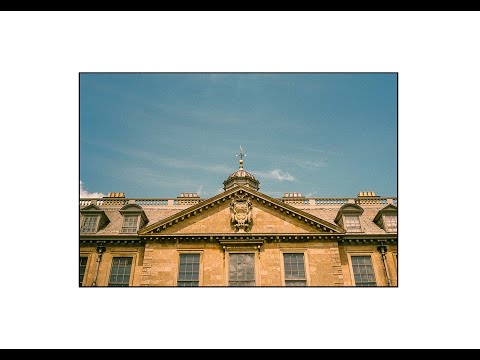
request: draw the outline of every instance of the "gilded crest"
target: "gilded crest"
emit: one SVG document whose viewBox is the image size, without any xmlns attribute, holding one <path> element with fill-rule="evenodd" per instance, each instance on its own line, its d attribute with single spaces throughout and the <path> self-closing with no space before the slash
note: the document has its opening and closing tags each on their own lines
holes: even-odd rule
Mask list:
<svg viewBox="0 0 480 360">
<path fill-rule="evenodd" d="M 251 200 L 247 198 L 246 194 L 239 194 L 237 193 L 234 200 L 230 203 L 231 223 L 237 230 L 241 230 L 248 231 L 250 226 L 252 225 L 252 205 Z"/>
</svg>

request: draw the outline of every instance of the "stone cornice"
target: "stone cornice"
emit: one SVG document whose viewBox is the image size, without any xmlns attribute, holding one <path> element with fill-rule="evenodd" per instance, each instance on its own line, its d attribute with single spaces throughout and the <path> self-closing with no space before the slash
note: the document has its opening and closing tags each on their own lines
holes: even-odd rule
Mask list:
<svg viewBox="0 0 480 360">
<path fill-rule="evenodd" d="M 210 234 L 206 235 L 202 234 L 183 234 L 155 235 L 145 234 L 140 237 L 145 241 L 196 241 L 213 242 L 244 241 L 244 242 L 255 241 L 284 242 L 322 241 L 320 240 L 333 241 L 338 241 L 342 238 L 342 234 L 311 233 L 313 234 L 303 233 L 277 234 L 265 233 L 247 234 L 243 233 L 239 234 L 232 234 Z"/>
<path fill-rule="evenodd" d="M 120 238 L 116 237 L 112 238 L 108 238 L 102 237 L 104 238 L 90 238 L 86 239 L 84 238 L 80 239 L 80 245 L 85 246 L 96 246 L 100 244 L 105 245 L 120 245 L 118 246 L 125 245 L 123 246 L 130 245 L 142 245 L 146 242 L 145 241 L 139 238 L 132 239 Z"/>
<path fill-rule="evenodd" d="M 391 237 L 385 236 L 381 237 L 377 237 L 369 236 L 371 237 L 361 238 L 345 238 L 338 241 L 339 245 L 353 245 L 357 244 L 361 245 L 362 244 L 383 243 L 398 243 L 398 239 L 395 237 Z"/>
<path fill-rule="evenodd" d="M 115 241 L 119 240 L 120 241 L 141 240 L 141 238 L 136 234 L 130 234 L 126 235 L 122 234 L 102 235 L 94 234 L 82 234 L 84 233 L 80 234 L 80 241 L 93 241 L 102 240 L 109 241 L 113 240 Z"/>
<path fill-rule="evenodd" d="M 340 227 L 278 200 L 272 198 L 266 195 L 247 187 L 241 186 L 237 186 L 200 203 L 194 205 L 156 223 L 146 227 L 139 231 L 139 235 L 143 236 L 146 235 L 160 235 L 162 230 L 174 225 L 179 222 L 189 218 L 210 208 L 230 200 L 235 193 L 247 193 L 252 201 L 260 202 L 269 207 L 306 223 L 312 226 L 312 232 L 326 232 L 336 234 L 342 234 L 346 232 Z"/>
</svg>

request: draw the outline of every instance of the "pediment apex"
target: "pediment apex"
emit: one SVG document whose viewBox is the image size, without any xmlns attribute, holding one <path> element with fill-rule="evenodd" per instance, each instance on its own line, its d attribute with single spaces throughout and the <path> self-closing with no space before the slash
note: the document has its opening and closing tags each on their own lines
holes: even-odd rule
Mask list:
<svg viewBox="0 0 480 360">
<path fill-rule="evenodd" d="M 285 215 L 292 223 L 301 222 L 305 225 L 309 225 L 311 233 L 320 232 L 325 232 L 335 234 L 346 232 L 342 228 L 336 225 L 284 203 L 269 196 L 244 186 L 239 185 L 203 201 L 146 227 L 139 232 L 139 235 L 161 235 L 163 231 L 197 215 L 211 212 L 213 215 L 215 207 L 221 207 L 224 209 L 229 206 L 240 197 L 251 202 L 253 207 L 262 208 L 267 208 L 270 212 L 274 213 L 278 211 L 278 215 Z M 233 225 L 240 224 L 240 228 L 244 227 L 248 230 L 248 221 L 242 222 L 244 220 L 241 216 L 237 218 L 231 218 Z M 254 228 L 251 232 L 255 232 Z"/>
</svg>

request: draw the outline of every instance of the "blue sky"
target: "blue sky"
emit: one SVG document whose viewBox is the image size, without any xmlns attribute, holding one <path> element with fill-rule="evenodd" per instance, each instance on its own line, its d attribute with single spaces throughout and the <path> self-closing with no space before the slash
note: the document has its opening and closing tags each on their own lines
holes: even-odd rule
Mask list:
<svg viewBox="0 0 480 360">
<path fill-rule="evenodd" d="M 127 197 L 176 197 L 182 192 L 198 192 L 203 198 L 213 196 L 222 191 L 223 181 L 238 168 L 237 154 L 241 144 L 246 154 L 244 167 L 260 181 L 260 191 L 274 197 L 282 197 L 284 192 L 299 192 L 310 197 L 355 197 L 359 191 L 373 191 L 382 196 L 396 196 L 397 182 L 397 74 L 318 74 L 257 73 L 121 74 L 80 74 L 80 196 L 100 196 L 109 192 L 125 192 Z"/>
</svg>

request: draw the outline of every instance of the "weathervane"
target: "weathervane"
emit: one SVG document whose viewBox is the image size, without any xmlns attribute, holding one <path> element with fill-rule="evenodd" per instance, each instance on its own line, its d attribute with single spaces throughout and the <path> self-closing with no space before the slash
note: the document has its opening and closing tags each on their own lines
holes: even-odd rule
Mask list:
<svg viewBox="0 0 480 360">
<path fill-rule="evenodd" d="M 246 155 L 243 151 L 241 144 L 240 147 L 240 153 L 235 156 L 240 158 L 239 162 L 240 166 L 240 169 L 243 169 L 243 157 L 247 156 Z"/>
</svg>

